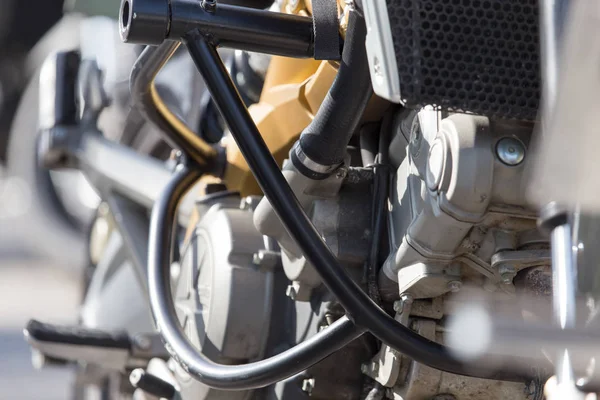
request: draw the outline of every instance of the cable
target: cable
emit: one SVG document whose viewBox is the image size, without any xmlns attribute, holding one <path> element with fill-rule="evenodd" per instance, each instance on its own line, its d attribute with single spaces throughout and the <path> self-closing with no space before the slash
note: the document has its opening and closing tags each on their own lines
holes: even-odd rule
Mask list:
<svg viewBox="0 0 600 400">
<path fill-rule="evenodd" d="M 153 315 L 158 329 L 167 345 L 167 349 L 172 356 L 187 372 L 206 385 L 219 389 L 236 390 L 252 389 L 267 386 L 294 375 L 308 368 L 363 334 L 365 330 L 357 327 L 346 317 L 341 318 L 328 327 L 307 340 L 284 352 L 264 360 L 242 365 L 219 365 L 205 358 L 188 340 L 178 320 L 173 301 L 170 282 L 171 246 L 176 220 L 177 206 L 185 194 L 201 176 L 201 172 L 181 166 L 164 189 L 154 206 L 152 212 L 150 226 L 148 273 L 150 302 Z"/>
</svg>

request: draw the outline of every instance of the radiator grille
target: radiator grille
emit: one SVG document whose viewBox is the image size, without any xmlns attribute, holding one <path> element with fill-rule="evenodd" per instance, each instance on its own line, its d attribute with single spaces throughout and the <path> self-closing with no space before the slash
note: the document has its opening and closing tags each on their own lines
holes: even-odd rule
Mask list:
<svg viewBox="0 0 600 400">
<path fill-rule="evenodd" d="M 537 0 L 387 0 L 388 11 L 399 72 L 401 97 L 408 107 L 434 105 L 441 109 L 485 115 L 493 117 L 531 120 L 536 118 L 540 95 L 538 11 Z"/>
</svg>

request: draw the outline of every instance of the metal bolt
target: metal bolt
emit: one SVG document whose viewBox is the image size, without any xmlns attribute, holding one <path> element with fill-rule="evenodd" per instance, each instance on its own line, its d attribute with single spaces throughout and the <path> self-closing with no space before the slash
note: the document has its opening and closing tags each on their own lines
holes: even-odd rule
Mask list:
<svg viewBox="0 0 600 400">
<path fill-rule="evenodd" d="M 336 173 L 336 176 L 338 179 L 342 179 L 346 177 L 348 172 L 346 167 L 343 166 L 339 168 Z"/>
<path fill-rule="evenodd" d="M 217 4 L 216 0 L 201 0 L 201 6 L 206 12 L 213 13 L 216 11 Z"/>
<path fill-rule="evenodd" d="M 361 365 L 361 373 L 366 374 L 364 375 L 369 374 L 370 370 L 369 365 L 365 363 Z"/>
<path fill-rule="evenodd" d="M 315 383 L 315 379 L 314 378 L 310 378 L 308 379 L 304 379 L 302 383 L 302 388 L 301 386 L 302 391 L 308 394 L 312 394 L 311 393 L 314 388 Z"/>
<path fill-rule="evenodd" d="M 501 274 L 502 282 L 505 284 L 511 284 L 514 277 L 515 276 L 509 273 L 503 273 L 505 274 Z"/>
<path fill-rule="evenodd" d="M 505 264 L 506 265 L 501 265 L 498 270 L 499 273 L 504 284 L 512 284 L 512 282 L 517 273 L 516 269 L 513 265 L 509 265 Z"/>
<path fill-rule="evenodd" d="M 496 153 L 499 159 L 505 164 L 511 166 L 515 166 L 520 164 L 524 160 L 525 156 L 525 147 L 522 142 L 515 138 L 511 137 L 506 137 L 499 140 L 496 146 Z"/>
<path fill-rule="evenodd" d="M 378 57 L 374 57 L 373 62 L 373 71 L 376 78 L 381 79 L 383 78 L 383 72 L 381 66 L 380 59 L 379 61 Z"/>
<path fill-rule="evenodd" d="M 297 293 L 296 290 L 293 285 L 288 285 L 288 286 L 286 289 L 286 296 L 295 301 Z"/>
<path fill-rule="evenodd" d="M 252 200 L 250 197 L 246 197 L 242 199 L 240 203 L 240 209 L 243 210 L 248 210 L 252 209 Z"/>
<path fill-rule="evenodd" d="M 378 362 L 377 362 L 371 361 L 373 362 L 368 362 L 361 365 L 361 373 L 366 374 L 364 375 L 372 376 L 377 374 L 379 369 L 379 365 Z"/>
<path fill-rule="evenodd" d="M 379 371 L 379 363 L 377 362 L 372 362 L 370 366 L 370 370 L 373 375 L 377 375 Z"/>
<path fill-rule="evenodd" d="M 173 149 L 170 154 L 169 159 L 176 162 L 179 162 L 183 156 L 181 151 L 176 149 Z"/>
<path fill-rule="evenodd" d="M 393 307 L 394 311 L 398 313 L 399 314 L 403 312 L 405 304 L 406 305 L 410 305 L 412 304 L 414 300 L 411 294 L 407 293 L 403 293 L 400 297 L 400 300 L 394 302 Z"/>
<path fill-rule="evenodd" d="M 413 299 L 414 300 L 412 295 L 408 293 L 403 293 L 401 296 L 401 300 L 404 304 L 408 304 L 409 305 L 413 303 Z"/>
<path fill-rule="evenodd" d="M 461 290 L 462 286 L 462 282 L 460 281 L 449 281 L 447 285 L 448 289 L 452 292 L 455 293 Z"/>
</svg>

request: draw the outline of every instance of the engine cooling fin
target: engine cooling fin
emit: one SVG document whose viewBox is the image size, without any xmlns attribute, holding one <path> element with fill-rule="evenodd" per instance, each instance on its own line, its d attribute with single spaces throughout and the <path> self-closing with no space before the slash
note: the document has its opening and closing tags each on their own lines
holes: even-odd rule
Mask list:
<svg viewBox="0 0 600 400">
<path fill-rule="evenodd" d="M 433 105 L 442 110 L 479 114 L 494 118 L 532 120 L 536 118 L 540 95 L 538 0 L 386 0 L 398 69 L 402 102 L 411 107 Z"/>
</svg>

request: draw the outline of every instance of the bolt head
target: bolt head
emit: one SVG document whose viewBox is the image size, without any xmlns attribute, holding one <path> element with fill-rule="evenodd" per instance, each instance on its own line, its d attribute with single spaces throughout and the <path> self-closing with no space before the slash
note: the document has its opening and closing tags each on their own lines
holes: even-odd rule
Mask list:
<svg viewBox="0 0 600 400">
<path fill-rule="evenodd" d="M 522 163 L 525 157 L 525 152 L 526 152 L 524 144 L 519 140 L 515 138 L 511 137 L 506 137 L 499 140 L 496 146 L 496 154 L 499 160 L 503 163 L 509 166 L 514 166 L 518 165 Z"/>
<path fill-rule="evenodd" d="M 297 293 L 296 290 L 293 285 L 288 285 L 286 289 L 286 296 L 295 301 Z"/>
<path fill-rule="evenodd" d="M 514 276 L 513 274 L 507 273 L 503 273 L 505 274 L 501 274 L 501 278 L 503 283 L 507 285 L 512 283 Z"/>
<path fill-rule="evenodd" d="M 216 0 L 201 0 L 201 7 L 207 12 L 208 12 L 212 13 L 216 11 L 217 4 Z"/>
<path fill-rule="evenodd" d="M 403 307 L 403 302 L 400 300 L 393 302 L 393 309 L 396 313 L 400 313 L 402 311 Z"/>
<path fill-rule="evenodd" d="M 315 382 L 314 378 L 310 378 L 308 379 L 304 379 L 302 383 L 302 391 L 309 394 L 311 393 L 314 387 Z"/>
<path fill-rule="evenodd" d="M 512 282 L 517 273 L 516 269 L 513 265 L 505 264 L 506 265 L 501 265 L 498 270 L 499 273 L 503 283 L 506 284 L 512 284 Z"/>
<path fill-rule="evenodd" d="M 250 197 L 246 197 L 242 199 L 239 206 L 241 210 L 251 210 L 252 208 L 252 200 Z"/>
<path fill-rule="evenodd" d="M 346 177 L 348 172 L 346 167 L 343 166 L 339 168 L 336 173 L 336 177 L 339 179 L 342 179 Z"/>
<path fill-rule="evenodd" d="M 462 282 L 460 281 L 450 281 L 452 282 L 448 282 L 447 286 L 450 291 L 454 293 L 458 292 L 461 290 L 462 286 Z"/>
<path fill-rule="evenodd" d="M 413 303 L 414 299 L 412 295 L 408 293 L 403 293 L 401 296 L 401 301 L 405 304 L 409 304 L 409 305 Z"/>
<path fill-rule="evenodd" d="M 183 156 L 183 154 L 180 150 L 174 149 L 172 149 L 170 154 L 169 159 L 178 163 L 180 162 Z"/>
<path fill-rule="evenodd" d="M 377 362 L 372 362 L 371 365 L 371 372 L 373 375 L 377 375 L 379 371 L 379 363 Z"/>
</svg>

